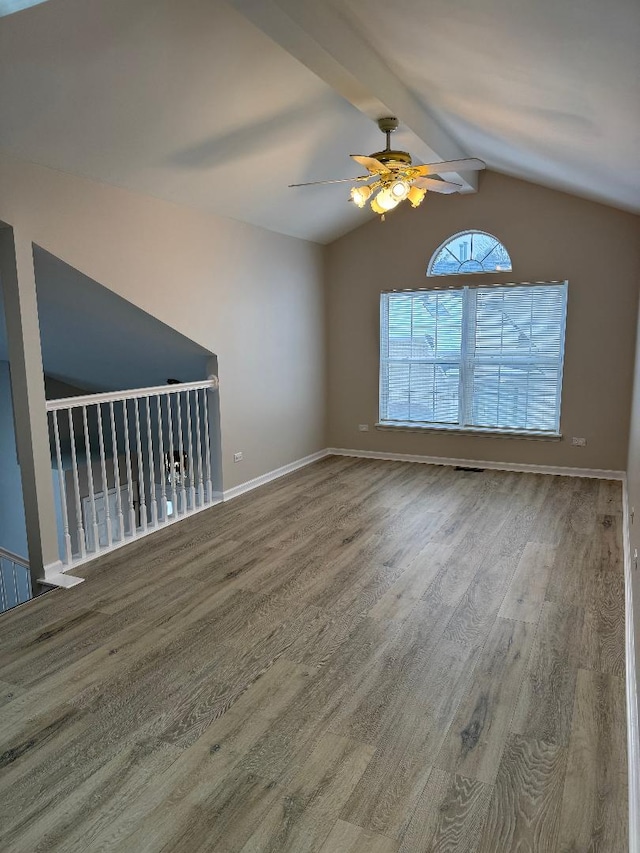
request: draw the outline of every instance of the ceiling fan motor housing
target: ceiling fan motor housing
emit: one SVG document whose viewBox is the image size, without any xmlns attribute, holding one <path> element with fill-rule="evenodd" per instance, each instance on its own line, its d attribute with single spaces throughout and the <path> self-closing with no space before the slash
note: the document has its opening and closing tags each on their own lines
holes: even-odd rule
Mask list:
<svg viewBox="0 0 640 853">
<path fill-rule="evenodd" d="M 398 119 L 394 117 L 384 117 L 379 119 L 378 120 L 378 126 L 380 130 L 384 133 L 391 133 L 395 131 L 398 127 L 399 123 Z"/>
<path fill-rule="evenodd" d="M 408 152 L 386 149 L 383 151 L 377 152 L 371 155 L 369 155 L 386 165 L 411 166 L 412 162 L 412 158 Z"/>
</svg>

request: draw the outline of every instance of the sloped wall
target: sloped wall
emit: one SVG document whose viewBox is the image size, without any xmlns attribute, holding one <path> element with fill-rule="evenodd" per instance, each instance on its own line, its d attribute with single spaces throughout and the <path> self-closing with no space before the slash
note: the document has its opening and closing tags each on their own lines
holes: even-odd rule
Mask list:
<svg viewBox="0 0 640 853">
<path fill-rule="evenodd" d="M 252 226 L 30 164 L 0 154 L 0 218 L 40 246 L 216 354 L 219 366 L 224 489 L 231 487 L 324 448 L 325 414 L 323 271 L 321 247 Z M 244 451 L 244 462 L 233 464 L 234 451 Z"/>
</svg>

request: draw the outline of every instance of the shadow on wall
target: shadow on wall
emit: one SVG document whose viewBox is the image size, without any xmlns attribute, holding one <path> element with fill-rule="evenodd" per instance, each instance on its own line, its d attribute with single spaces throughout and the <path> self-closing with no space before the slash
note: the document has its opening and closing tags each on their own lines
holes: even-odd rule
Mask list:
<svg viewBox="0 0 640 853">
<path fill-rule="evenodd" d="M 46 251 L 34 245 L 34 258 L 44 372 L 49 376 L 90 392 L 119 390 L 166 384 L 168 378 L 183 382 L 202 380 L 207 377 L 207 364 L 214 354 Z M 0 360 L 8 360 L 4 319 L 0 317 Z M 177 299 L 181 290 L 177 286 Z"/>
</svg>

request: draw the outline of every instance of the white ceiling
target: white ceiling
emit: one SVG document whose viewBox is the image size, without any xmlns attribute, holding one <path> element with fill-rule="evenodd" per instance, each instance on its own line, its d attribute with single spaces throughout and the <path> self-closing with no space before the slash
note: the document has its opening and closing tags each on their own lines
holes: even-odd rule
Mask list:
<svg viewBox="0 0 640 853">
<path fill-rule="evenodd" d="M 347 154 L 378 150 L 384 141 L 370 118 L 396 113 L 404 127 L 393 142 L 423 161 L 478 155 L 492 168 L 640 212 L 640 4 L 635 0 L 457 0 L 394 0 L 200 0 L 51 0 L 0 19 L 0 146 L 21 158 L 323 243 L 359 225 L 369 214 L 346 203 L 349 185 L 288 189 L 287 184 L 358 174 Z M 473 176 L 461 175 L 467 190 L 475 188 Z"/>
<path fill-rule="evenodd" d="M 451 134 L 461 141 L 464 147 L 496 170 L 638 211 L 640 205 L 640 0 L 470 0 L 463 2 L 447 0 L 395 0 L 392 15 L 383 0 L 340 0 L 339 5 L 390 67 Z"/>
</svg>

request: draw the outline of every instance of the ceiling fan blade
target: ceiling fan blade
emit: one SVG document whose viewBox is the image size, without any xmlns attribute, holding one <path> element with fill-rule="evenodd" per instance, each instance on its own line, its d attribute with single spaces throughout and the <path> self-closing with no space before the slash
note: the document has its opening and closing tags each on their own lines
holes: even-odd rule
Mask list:
<svg viewBox="0 0 640 853">
<path fill-rule="evenodd" d="M 352 153 L 351 157 L 361 165 L 368 169 L 372 173 L 379 174 L 391 171 L 382 162 L 372 157 L 360 155 L 353 155 Z"/>
<path fill-rule="evenodd" d="M 413 185 L 434 192 L 445 194 L 455 193 L 461 189 L 461 185 L 443 180 L 424 177 L 419 177 L 413 181 Z"/>
<path fill-rule="evenodd" d="M 486 168 L 486 164 L 482 160 L 475 158 L 462 159 L 437 163 L 420 165 L 415 167 L 421 175 L 428 175 L 457 172 L 478 171 Z"/>
<path fill-rule="evenodd" d="M 370 179 L 372 175 L 367 175 L 363 176 L 359 176 L 351 178 L 317 181 L 288 185 L 290 188 L 315 185 L 332 184 L 342 183 L 346 182 L 365 181 Z"/>
</svg>

